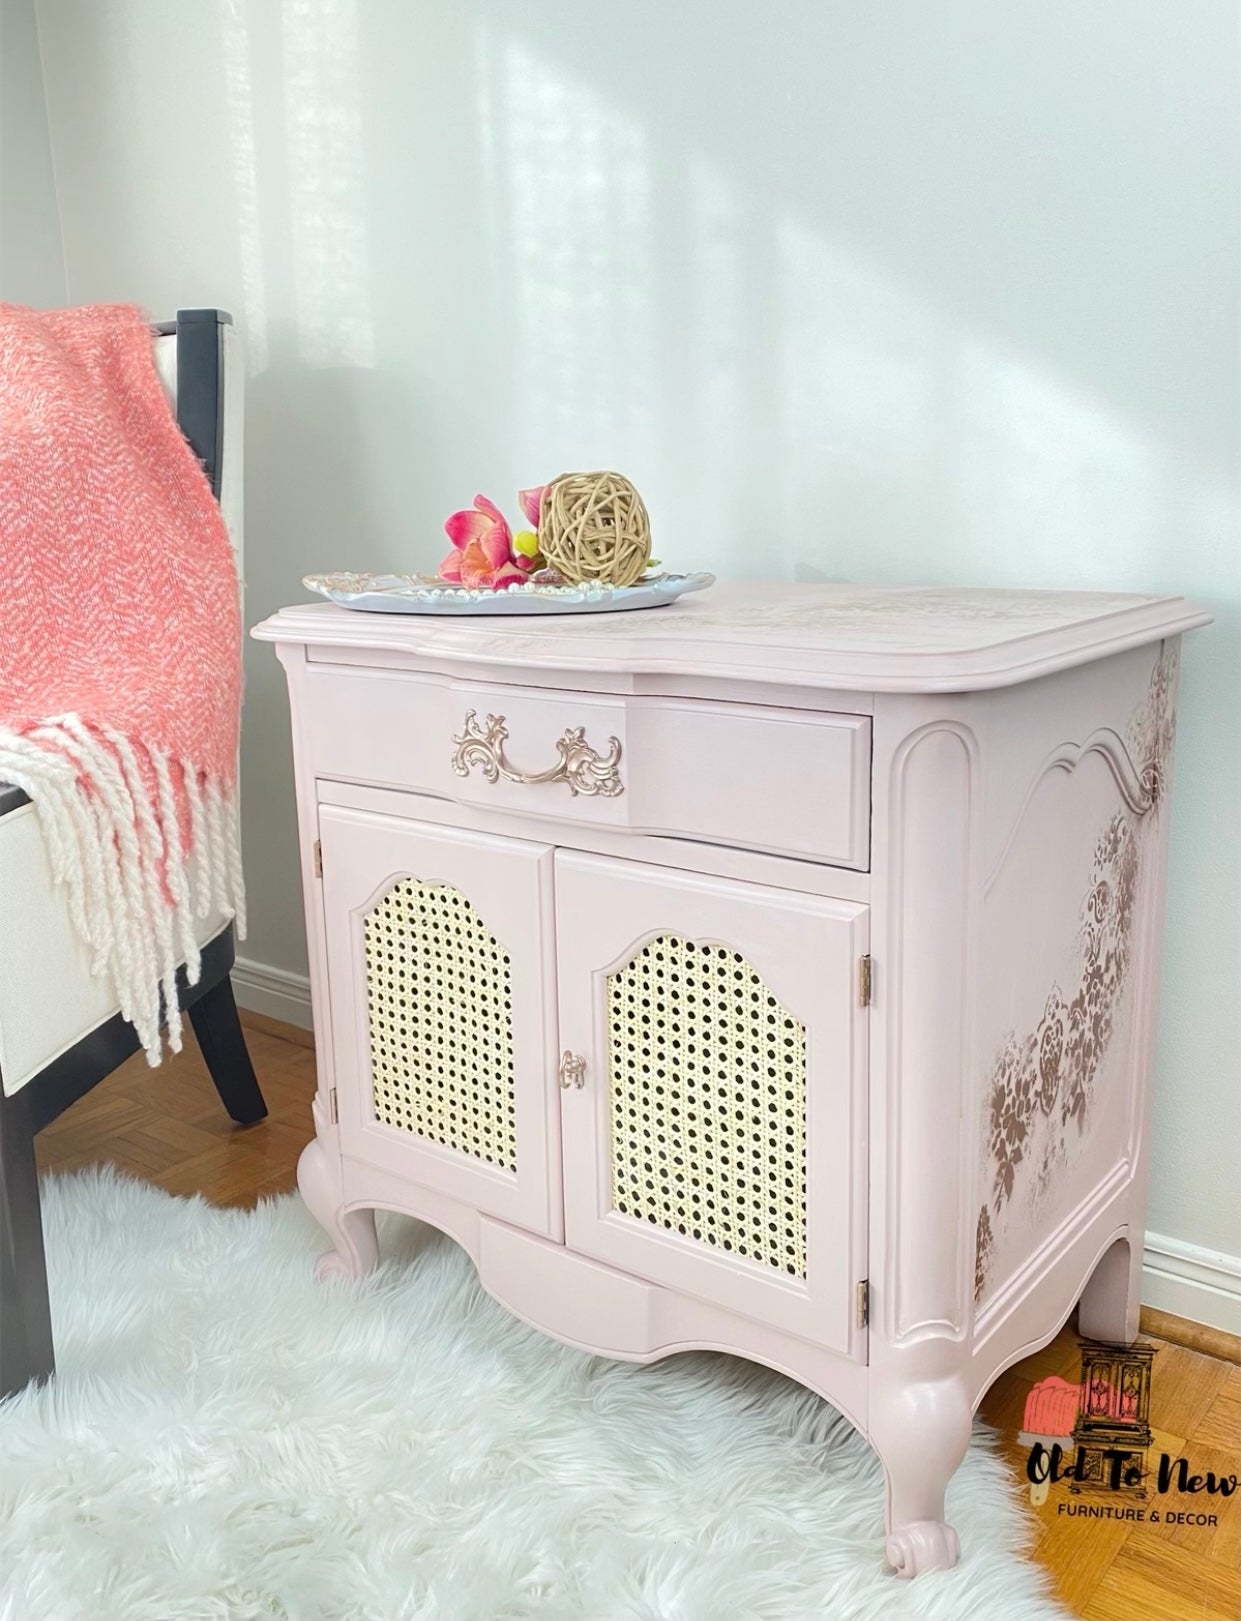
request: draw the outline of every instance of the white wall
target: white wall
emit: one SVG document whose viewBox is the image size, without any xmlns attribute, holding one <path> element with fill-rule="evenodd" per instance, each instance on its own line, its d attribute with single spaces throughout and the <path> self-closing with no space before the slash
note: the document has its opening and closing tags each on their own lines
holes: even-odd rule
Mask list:
<svg viewBox="0 0 1241 1621">
<path fill-rule="evenodd" d="M 181 302 L 231 306 L 250 341 L 247 555 L 250 618 L 302 597 L 299 578 L 313 568 L 431 566 L 443 551 L 442 517 L 481 489 L 511 505 L 515 488 L 580 465 L 619 465 L 645 491 L 664 558 L 729 574 L 1179 590 L 1210 604 L 1218 623 L 1187 646 L 1151 1213 L 1157 1233 L 1237 1255 L 1234 1149 L 1238 1071 L 1237 24 L 1233 0 L 918 0 L 713 0 L 493 0 L 40 0 L 38 9 L 72 299 L 134 298 L 163 313 Z M 249 648 L 244 762 L 253 959 L 295 976 L 304 968 L 283 681 L 269 648 Z M 1152 1298 L 1186 1309 L 1175 1287 L 1154 1282 Z"/>
<path fill-rule="evenodd" d="M 44 307 L 60 306 L 66 299 L 65 268 L 55 194 L 33 0 L 0 0 L 0 300 Z"/>
</svg>

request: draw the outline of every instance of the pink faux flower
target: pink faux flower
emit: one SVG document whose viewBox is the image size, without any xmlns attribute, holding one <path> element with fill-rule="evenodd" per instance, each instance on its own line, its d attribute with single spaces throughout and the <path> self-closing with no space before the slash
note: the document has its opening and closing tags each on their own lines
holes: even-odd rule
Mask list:
<svg viewBox="0 0 1241 1621">
<path fill-rule="evenodd" d="M 439 574 L 445 580 L 472 588 L 506 589 L 524 578 L 524 571 L 513 560 L 510 529 L 500 510 L 485 496 L 477 494 L 472 508 L 456 512 L 447 519 L 444 526 L 454 548 L 440 565 Z"/>
<path fill-rule="evenodd" d="M 519 503 L 533 530 L 538 531 L 540 520 L 542 499 L 547 486 L 543 485 L 519 491 L 518 495 Z"/>
<path fill-rule="evenodd" d="M 540 567 L 542 562 L 537 531 L 539 524 L 542 497 L 546 486 L 540 486 L 518 492 L 518 500 L 531 526 L 530 529 L 520 531 L 512 537 L 511 546 L 513 561 L 524 572 L 529 573 Z"/>
</svg>

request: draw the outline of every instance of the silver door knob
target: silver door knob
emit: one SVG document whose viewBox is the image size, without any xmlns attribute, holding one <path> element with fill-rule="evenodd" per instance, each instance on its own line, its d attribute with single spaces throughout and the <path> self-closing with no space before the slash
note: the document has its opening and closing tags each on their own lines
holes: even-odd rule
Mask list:
<svg viewBox="0 0 1241 1621">
<path fill-rule="evenodd" d="M 565 1049 L 559 1067 L 560 1086 L 564 1089 L 584 1087 L 584 1078 L 586 1066 L 586 1059 Z"/>
</svg>

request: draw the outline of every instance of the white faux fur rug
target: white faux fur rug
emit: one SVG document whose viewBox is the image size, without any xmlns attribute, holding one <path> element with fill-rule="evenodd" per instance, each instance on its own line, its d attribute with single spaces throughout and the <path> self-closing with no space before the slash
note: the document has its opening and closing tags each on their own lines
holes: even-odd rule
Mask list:
<svg viewBox="0 0 1241 1621">
<path fill-rule="evenodd" d="M 44 1205 L 60 1371 L 54 1384 L 0 1405 L 0 1616 L 6 1621 L 364 1621 L 499 1621 L 528 1616 L 547 1621 L 885 1621 L 1060 1618 L 1037 1569 L 1019 1556 L 1025 1530 L 1014 1481 L 981 1432 L 951 1488 L 950 1513 L 962 1535 L 960 1567 L 902 1583 L 882 1563 L 882 1474 L 865 1443 L 826 1405 L 779 1376 L 719 1355 L 686 1354 L 647 1368 L 596 1360 L 560 1347 L 515 1321 L 481 1292 L 468 1259 L 451 1241 L 408 1220 L 386 1219 L 380 1233 L 387 1264 L 365 1282 L 316 1286 L 310 1273 L 321 1235 L 293 1195 L 248 1212 L 224 1211 L 103 1172 L 47 1182 Z"/>
</svg>

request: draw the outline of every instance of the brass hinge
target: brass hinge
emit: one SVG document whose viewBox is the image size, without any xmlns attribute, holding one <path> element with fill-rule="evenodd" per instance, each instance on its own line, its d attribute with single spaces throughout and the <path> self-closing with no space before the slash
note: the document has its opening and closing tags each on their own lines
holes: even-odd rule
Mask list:
<svg viewBox="0 0 1241 1621">
<path fill-rule="evenodd" d="M 869 1280 L 863 1280 L 856 1285 L 856 1305 L 855 1316 L 856 1326 L 859 1330 L 867 1328 L 869 1321 L 870 1301 Z"/>
<path fill-rule="evenodd" d="M 331 1087 L 328 1093 L 328 1108 L 329 1122 L 334 1125 L 338 1123 L 338 1109 L 337 1088 Z"/>
<path fill-rule="evenodd" d="M 323 866 L 321 840 L 316 839 L 313 848 L 313 867 L 315 878 L 321 878 L 323 874 Z"/>
<path fill-rule="evenodd" d="M 871 1004 L 873 978 L 872 957 L 868 954 L 859 958 L 858 967 L 858 1005 L 865 1008 Z"/>
</svg>

